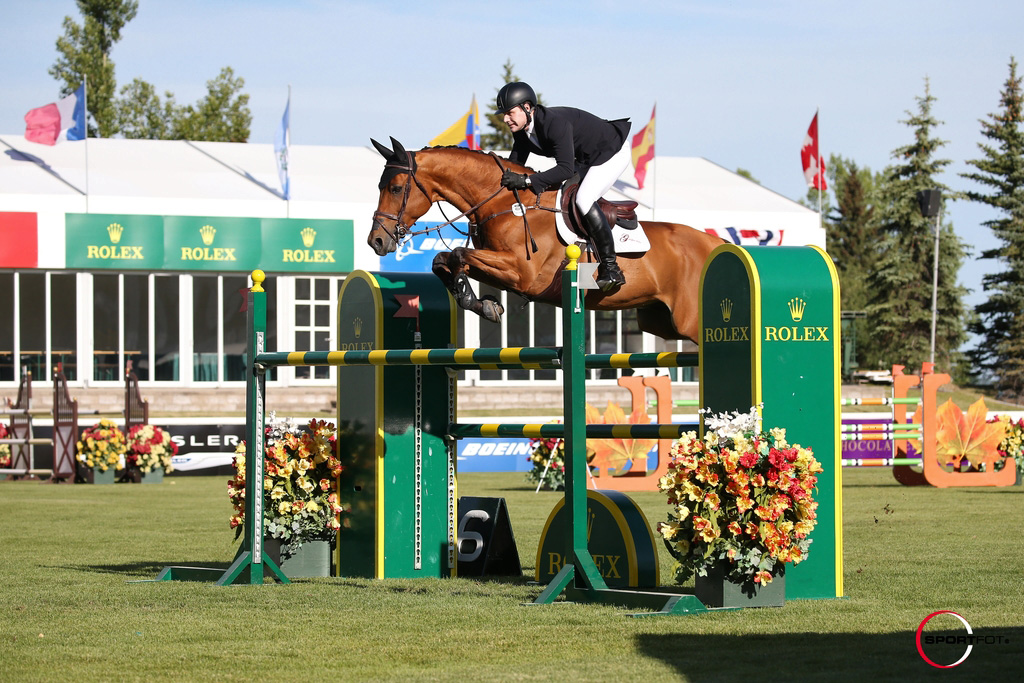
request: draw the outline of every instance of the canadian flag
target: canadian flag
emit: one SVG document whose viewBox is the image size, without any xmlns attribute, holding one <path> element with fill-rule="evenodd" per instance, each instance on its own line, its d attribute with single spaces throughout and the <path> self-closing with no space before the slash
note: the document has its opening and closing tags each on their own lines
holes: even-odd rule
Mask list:
<svg viewBox="0 0 1024 683">
<path fill-rule="evenodd" d="M 804 138 L 801 150 L 801 160 L 806 181 L 809 187 L 813 187 L 821 191 L 827 191 L 828 187 L 825 177 L 825 164 L 819 152 L 818 137 L 818 114 L 817 111 Z"/>
</svg>

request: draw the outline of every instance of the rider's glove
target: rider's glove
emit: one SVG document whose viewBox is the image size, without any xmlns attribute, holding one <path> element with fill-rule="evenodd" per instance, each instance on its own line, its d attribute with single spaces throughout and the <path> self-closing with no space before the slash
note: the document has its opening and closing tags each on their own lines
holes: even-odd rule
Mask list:
<svg viewBox="0 0 1024 683">
<path fill-rule="evenodd" d="M 525 174 L 517 173 L 507 168 L 503 173 L 500 184 L 504 187 L 511 189 L 522 190 L 528 188 L 528 176 Z"/>
</svg>

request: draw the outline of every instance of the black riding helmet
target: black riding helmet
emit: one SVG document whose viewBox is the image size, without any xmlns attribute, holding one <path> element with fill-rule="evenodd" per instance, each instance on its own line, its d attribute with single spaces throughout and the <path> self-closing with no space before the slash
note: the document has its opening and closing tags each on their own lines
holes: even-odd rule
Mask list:
<svg viewBox="0 0 1024 683">
<path fill-rule="evenodd" d="M 535 107 L 537 102 L 536 94 L 533 89 L 529 84 L 522 82 L 513 82 L 505 84 L 500 90 L 496 98 L 496 105 L 497 113 L 502 115 L 515 107 L 528 102 Z"/>
</svg>

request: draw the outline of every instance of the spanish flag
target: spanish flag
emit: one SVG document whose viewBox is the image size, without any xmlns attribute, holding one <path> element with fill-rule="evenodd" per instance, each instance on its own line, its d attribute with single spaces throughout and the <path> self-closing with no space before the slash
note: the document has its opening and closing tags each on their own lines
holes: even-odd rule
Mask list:
<svg viewBox="0 0 1024 683">
<path fill-rule="evenodd" d="M 654 157 L 655 151 L 655 119 L 656 105 L 655 103 L 649 123 L 638 133 L 632 138 L 632 159 L 635 170 L 635 176 L 639 188 L 643 190 L 648 164 Z"/>
<path fill-rule="evenodd" d="M 480 117 L 474 93 L 469 111 L 444 132 L 430 141 L 429 146 L 458 146 L 476 150 L 480 150 Z"/>
</svg>

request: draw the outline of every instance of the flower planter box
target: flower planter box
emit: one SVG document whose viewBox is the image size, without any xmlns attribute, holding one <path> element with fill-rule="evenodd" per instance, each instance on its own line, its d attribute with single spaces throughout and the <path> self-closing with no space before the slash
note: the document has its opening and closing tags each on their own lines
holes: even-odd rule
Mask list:
<svg viewBox="0 0 1024 683">
<path fill-rule="evenodd" d="M 164 473 L 164 467 L 153 467 L 148 473 L 142 472 L 140 468 L 133 466 L 128 468 L 127 472 L 122 476 L 121 481 L 130 483 L 159 484 L 163 483 Z"/>
<path fill-rule="evenodd" d="M 307 541 L 302 544 L 296 554 L 284 561 L 280 561 L 280 540 L 272 538 L 264 539 L 263 550 L 282 570 L 289 579 L 298 578 L 329 577 L 331 574 L 332 544 L 328 541 Z"/>
<path fill-rule="evenodd" d="M 752 592 L 746 591 L 742 585 L 726 579 L 724 569 L 716 566 L 709 569 L 706 577 L 695 576 L 695 596 L 707 606 L 716 608 L 727 607 L 782 607 L 785 603 L 785 576 L 784 569 L 766 585 L 755 585 Z"/>
<path fill-rule="evenodd" d="M 115 480 L 115 470 L 113 466 L 109 467 L 104 472 L 96 468 L 91 468 L 77 465 L 77 479 L 78 483 L 98 484 L 113 484 Z"/>
</svg>

